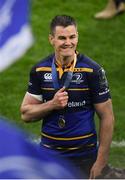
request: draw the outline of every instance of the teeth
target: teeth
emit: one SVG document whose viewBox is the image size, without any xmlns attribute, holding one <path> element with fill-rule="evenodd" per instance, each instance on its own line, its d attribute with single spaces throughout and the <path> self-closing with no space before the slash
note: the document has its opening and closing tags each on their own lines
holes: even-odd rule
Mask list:
<svg viewBox="0 0 125 180">
<path fill-rule="evenodd" d="M 67 49 L 71 48 L 73 47 L 64 47 L 62 48 Z"/>
</svg>

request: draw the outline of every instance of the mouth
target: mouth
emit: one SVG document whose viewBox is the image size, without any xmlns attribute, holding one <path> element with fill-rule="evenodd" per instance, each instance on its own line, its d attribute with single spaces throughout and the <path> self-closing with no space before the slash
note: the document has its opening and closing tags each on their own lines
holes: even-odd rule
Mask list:
<svg viewBox="0 0 125 180">
<path fill-rule="evenodd" d="M 63 46 L 61 48 L 66 49 L 69 48 L 67 49 L 72 48 L 74 47 L 72 46 Z"/>
<path fill-rule="evenodd" d="M 60 48 L 63 50 L 72 50 L 73 48 L 73 46 L 64 46 Z"/>
</svg>

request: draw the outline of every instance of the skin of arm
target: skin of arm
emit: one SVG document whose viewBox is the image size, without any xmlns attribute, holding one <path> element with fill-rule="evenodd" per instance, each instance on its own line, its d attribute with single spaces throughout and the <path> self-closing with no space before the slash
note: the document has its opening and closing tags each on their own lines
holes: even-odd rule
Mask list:
<svg viewBox="0 0 125 180">
<path fill-rule="evenodd" d="M 112 139 L 114 124 L 114 117 L 113 112 L 111 99 L 110 99 L 106 101 L 106 102 L 93 105 L 95 106 L 95 108 L 96 112 L 99 117 L 100 121 L 99 130 L 99 147 L 96 161 L 92 167 L 90 173 L 90 179 L 93 179 L 100 175 L 103 169 L 107 164 L 108 160 L 109 152 Z"/>
<path fill-rule="evenodd" d="M 65 90 L 65 87 L 62 88 L 56 92 L 52 100 L 46 101 L 48 102 L 43 103 L 40 101 L 36 99 L 32 96 L 26 93 L 26 94 L 24 98 L 20 109 L 21 113 L 21 118 L 26 122 L 30 122 L 39 120 L 44 117 L 50 112 L 54 110 L 62 109 L 67 105 L 68 99 L 68 94 Z"/>
</svg>

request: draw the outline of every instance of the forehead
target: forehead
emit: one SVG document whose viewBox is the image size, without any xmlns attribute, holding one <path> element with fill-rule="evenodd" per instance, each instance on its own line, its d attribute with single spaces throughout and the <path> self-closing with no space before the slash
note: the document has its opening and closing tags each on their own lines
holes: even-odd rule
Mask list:
<svg viewBox="0 0 125 180">
<path fill-rule="evenodd" d="M 72 34 L 76 34 L 77 33 L 77 29 L 74 25 L 70 25 L 66 27 L 60 26 L 56 26 L 54 34 L 58 36 L 61 36 L 59 35 L 64 36 L 68 36 Z"/>
</svg>

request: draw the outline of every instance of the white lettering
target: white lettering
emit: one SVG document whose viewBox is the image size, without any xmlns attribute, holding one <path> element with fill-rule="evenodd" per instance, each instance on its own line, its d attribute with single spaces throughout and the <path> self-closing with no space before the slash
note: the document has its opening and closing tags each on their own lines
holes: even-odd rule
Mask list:
<svg viewBox="0 0 125 180">
<path fill-rule="evenodd" d="M 99 95 L 103 95 L 109 92 L 109 89 L 105 90 L 107 91 L 101 92 L 100 91 Z"/>
<path fill-rule="evenodd" d="M 68 107 L 81 107 L 85 105 L 86 104 L 85 100 L 81 102 L 75 102 L 71 101 L 73 102 L 68 102 Z"/>
</svg>

